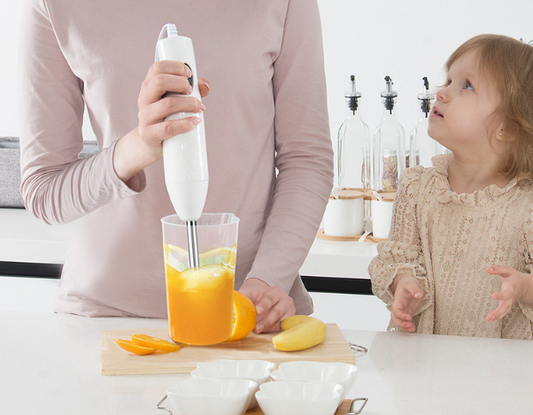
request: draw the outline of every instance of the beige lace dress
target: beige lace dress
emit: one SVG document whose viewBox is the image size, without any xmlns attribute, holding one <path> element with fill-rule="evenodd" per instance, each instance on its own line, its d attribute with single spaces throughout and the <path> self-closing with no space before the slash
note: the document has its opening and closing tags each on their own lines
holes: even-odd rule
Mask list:
<svg viewBox="0 0 533 415">
<path fill-rule="evenodd" d="M 396 197 L 389 239 L 378 246 L 378 254 L 370 264 L 369 269 L 374 294 L 385 302 L 390 310 L 393 298 L 390 285 L 399 270 L 410 270 L 421 283 L 425 290 L 422 305 L 415 311 L 413 321 L 418 333 L 521 339 L 532 339 L 533 307 L 518 302 L 514 304 L 509 314 L 500 321 L 486 322 L 486 315 L 497 307 L 497 301 L 491 299 L 492 293 L 500 291 L 501 284 L 498 276 L 489 275 L 485 268 L 492 265 L 506 265 L 523 272 L 531 272 L 533 263 L 533 187 L 532 183 L 520 184 L 514 178 L 503 188 L 493 185 L 470 194 L 457 194 L 450 189 L 448 178 L 449 154 L 433 158 L 433 168 L 416 167 L 406 170 L 402 175 Z M 396 330 L 395 325 L 391 322 L 388 330 Z"/>
</svg>

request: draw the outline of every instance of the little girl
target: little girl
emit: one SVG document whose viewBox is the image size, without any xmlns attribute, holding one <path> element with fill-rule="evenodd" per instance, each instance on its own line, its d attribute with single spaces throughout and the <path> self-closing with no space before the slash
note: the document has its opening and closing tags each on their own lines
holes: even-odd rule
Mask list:
<svg viewBox="0 0 533 415">
<path fill-rule="evenodd" d="M 447 81 L 437 94 L 429 122 L 429 135 L 450 150 L 451 154 L 434 157 L 432 168 L 414 167 L 403 172 L 395 201 L 392 223 L 388 240 L 378 246 L 378 255 L 369 266 L 374 294 L 383 300 L 391 311 L 390 329 L 422 333 L 525 339 L 532 339 L 533 303 L 533 127 L 533 47 L 505 36 L 481 35 L 468 40 L 454 52 L 446 63 Z"/>
</svg>

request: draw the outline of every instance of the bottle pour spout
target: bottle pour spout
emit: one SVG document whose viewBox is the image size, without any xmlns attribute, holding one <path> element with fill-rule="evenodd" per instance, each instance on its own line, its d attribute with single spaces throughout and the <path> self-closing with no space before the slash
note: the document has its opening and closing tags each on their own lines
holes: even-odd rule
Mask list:
<svg viewBox="0 0 533 415">
<path fill-rule="evenodd" d="M 426 118 L 428 117 L 431 108 L 432 102 L 436 96 L 429 91 L 429 82 L 427 77 L 423 77 L 423 92 L 417 95 L 418 100 L 419 98 L 420 104 L 420 110 L 424 113 Z"/>
<path fill-rule="evenodd" d="M 385 76 L 384 81 L 385 79 L 386 85 L 386 90 L 381 93 L 381 97 L 384 98 L 384 105 L 386 109 L 387 110 L 388 110 L 391 114 L 394 107 L 395 101 L 395 99 L 398 95 L 398 93 L 392 89 L 393 82 L 390 76 Z"/>
<path fill-rule="evenodd" d="M 361 93 L 356 91 L 356 82 L 355 75 L 351 75 L 350 78 L 350 91 L 345 93 L 345 96 L 348 107 L 350 111 L 354 114 L 358 107 L 359 102 L 358 104 L 359 97 L 360 99 L 362 95 Z"/>
</svg>

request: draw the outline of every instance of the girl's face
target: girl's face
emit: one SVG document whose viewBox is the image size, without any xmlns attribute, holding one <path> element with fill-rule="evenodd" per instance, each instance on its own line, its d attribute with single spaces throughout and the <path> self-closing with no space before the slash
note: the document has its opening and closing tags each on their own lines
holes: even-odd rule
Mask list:
<svg viewBox="0 0 533 415">
<path fill-rule="evenodd" d="M 491 146 L 492 139 L 499 133 L 501 127 L 490 129 L 490 122 L 499 105 L 501 100 L 490 81 L 479 73 L 475 50 L 471 50 L 460 56 L 449 68 L 446 84 L 436 93 L 436 100 L 430 115 L 428 132 L 431 137 L 455 153 L 463 154 L 467 151 L 473 155 L 483 156 L 485 150 L 494 151 Z"/>
</svg>

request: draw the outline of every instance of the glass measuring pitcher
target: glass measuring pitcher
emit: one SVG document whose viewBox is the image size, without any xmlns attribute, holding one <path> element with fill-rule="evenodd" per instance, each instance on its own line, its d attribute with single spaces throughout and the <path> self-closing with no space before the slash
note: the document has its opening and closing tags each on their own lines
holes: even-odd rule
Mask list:
<svg viewBox="0 0 533 415">
<path fill-rule="evenodd" d="M 208 213 L 201 216 L 197 222 L 198 242 L 200 261 L 200 267 L 190 268 L 188 262 L 187 237 L 187 226 L 176 214 L 162 218 L 167 297 L 167 305 L 170 337 L 176 342 L 194 345 L 208 345 L 222 342 L 230 338 L 232 327 L 233 297 L 239 218 L 232 214 L 225 213 L 215 214 Z"/>
</svg>

